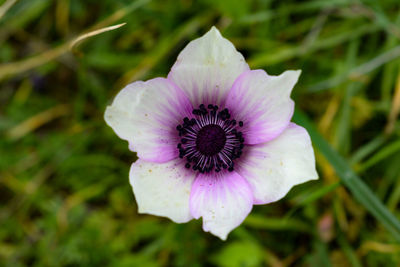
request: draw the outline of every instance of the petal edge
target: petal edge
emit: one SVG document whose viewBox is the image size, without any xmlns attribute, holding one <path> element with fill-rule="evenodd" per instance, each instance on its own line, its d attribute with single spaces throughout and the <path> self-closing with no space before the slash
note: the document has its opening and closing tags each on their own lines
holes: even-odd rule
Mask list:
<svg viewBox="0 0 400 267">
<path fill-rule="evenodd" d="M 251 211 L 253 203 L 253 197 L 249 184 L 237 172 L 227 172 L 218 176 L 210 175 L 204 175 L 200 174 L 193 183 L 190 198 L 190 210 L 193 217 L 197 219 L 203 217 L 203 230 L 219 237 L 220 239 L 225 240 L 230 231 L 239 226 Z"/>
<path fill-rule="evenodd" d="M 179 138 L 175 128 L 185 116 L 191 113 L 192 107 L 184 92 L 178 88 L 175 84 L 164 78 L 156 78 L 144 82 L 140 81 L 130 84 L 120 91 L 115 98 L 111 106 L 107 107 L 104 117 L 107 124 L 112 127 L 119 137 L 129 142 L 129 149 L 137 152 L 139 158 L 149 161 L 156 162 L 166 162 L 177 157 L 179 152 L 176 148 Z"/>
<path fill-rule="evenodd" d="M 243 132 L 246 144 L 257 144 L 266 142 L 274 139 L 286 129 L 290 122 L 294 109 L 294 103 L 290 97 L 291 92 L 300 75 L 300 71 L 286 71 L 278 76 L 273 76 L 269 75 L 263 70 L 252 70 L 244 72 L 240 75 L 233 85 L 231 90 L 228 95 L 226 105 L 227 108 L 232 111 L 233 118 L 244 122 L 244 127 L 240 130 Z"/>
<path fill-rule="evenodd" d="M 221 35 L 217 28 L 213 27 L 206 34 L 201 37 L 190 42 L 180 53 L 168 76 L 168 78 L 185 91 L 192 102 L 193 107 L 197 107 L 201 104 L 212 104 L 221 105 L 235 80 L 243 71 L 249 70 L 249 67 L 245 61 L 244 57 L 237 51 L 232 43 Z"/>
<path fill-rule="evenodd" d="M 138 206 L 138 212 L 143 213 L 166 217 L 177 223 L 182 223 L 187 222 L 193 218 L 190 213 L 189 206 L 190 191 L 195 175 L 184 168 L 179 160 L 173 160 L 163 164 L 147 162 L 140 159 L 132 164 L 130 172 L 130 181 Z"/>
<path fill-rule="evenodd" d="M 307 132 L 304 128 L 291 122 L 287 129 L 277 138 L 269 142 L 252 146 L 246 146 L 243 155 L 246 160 L 238 163 L 237 172 L 247 180 L 251 187 L 254 195 L 254 204 L 267 204 L 278 200 L 284 197 L 290 190 L 294 186 L 312 180 L 318 179 L 318 175 L 315 168 L 315 158 L 310 138 Z"/>
</svg>

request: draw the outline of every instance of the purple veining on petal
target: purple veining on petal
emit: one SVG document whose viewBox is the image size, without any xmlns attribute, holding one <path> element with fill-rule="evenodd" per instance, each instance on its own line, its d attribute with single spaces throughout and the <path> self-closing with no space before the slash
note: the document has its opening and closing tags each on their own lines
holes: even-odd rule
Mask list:
<svg viewBox="0 0 400 267">
<path fill-rule="evenodd" d="M 224 172 L 212 175 L 204 174 L 199 174 L 195 180 L 192 186 L 190 198 L 190 211 L 193 217 L 197 219 L 203 217 L 203 227 L 204 231 L 208 231 L 218 236 L 222 239 L 226 239 L 227 234 L 233 229 L 242 223 L 251 210 L 253 203 L 253 195 L 249 185 L 238 173 L 234 172 Z"/>
<path fill-rule="evenodd" d="M 191 101 L 192 105 L 196 107 L 203 103 L 211 103 L 222 106 L 229 91 L 236 78 L 243 72 L 250 69 L 240 53 L 235 48 L 231 42 L 221 36 L 217 29 L 214 27 L 203 36 L 189 43 L 180 53 L 168 76 L 169 79 L 179 86 L 182 90 L 186 92 Z"/>
<path fill-rule="evenodd" d="M 247 144 L 256 144 L 266 142 L 274 139 L 287 127 L 293 114 L 294 108 L 294 103 L 290 98 L 290 92 L 292 88 L 297 80 L 299 72 L 286 72 L 279 76 L 270 76 L 262 70 L 253 70 L 242 73 L 235 82 L 227 98 L 226 105 L 232 112 L 233 116 L 244 121 L 245 125 L 243 132 Z"/>
<path fill-rule="evenodd" d="M 107 108 L 105 116 L 106 121 L 122 139 L 129 141 L 129 148 L 137 152 L 138 157 L 148 161 L 157 162 L 165 162 L 177 157 L 178 155 L 176 148 L 179 138 L 176 134 L 175 126 L 177 125 L 183 116 L 190 115 L 192 107 L 184 92 L 169 80 L 162 78 L 158 78 L 143 82 L 136 82 L 129 85 L 122 90 L 116 97 L 112 105 Z"/>
</svg>

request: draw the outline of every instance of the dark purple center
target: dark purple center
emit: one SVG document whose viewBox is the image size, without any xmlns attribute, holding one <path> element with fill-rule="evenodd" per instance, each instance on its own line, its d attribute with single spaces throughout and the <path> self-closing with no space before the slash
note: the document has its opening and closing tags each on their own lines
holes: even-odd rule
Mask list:
<svg viewBox="0 0 400 267">
<path fill-rule="evenodd" d="M 199 152 L 207 156 L 213 156 L 217 154 L 224 148 L 226 141 L 226 135 L 224 130 L 220 126 L 213 124 L 209 124 L 200 129 L 198 133 L 197 132 L 196 147 Z"/>
<path fill-rule="evenodd" d="M 176 127 L 181 138 L 177 147 L 179 151 L 179 157 L 187 159 L 184 167 L 199 171 L 201 173 L 220 172 L 223 168 L 233 172 L 234 166 L 234 160 L 238 158 L 242 155 L 242 150 L 244 146 L 244 138 L 242 132 L 237 130 L 245 125 L 242 120 L 238 122 L 234 119 L 232 119 L 228 109 L 226 108 L 219 111 L 218 106 L 210 104 L 206 107 L 203 103 L 196 109 L 192 110 L 193 118 L 187 117 L 183 118 L 183 123 Z"/>
</svg>

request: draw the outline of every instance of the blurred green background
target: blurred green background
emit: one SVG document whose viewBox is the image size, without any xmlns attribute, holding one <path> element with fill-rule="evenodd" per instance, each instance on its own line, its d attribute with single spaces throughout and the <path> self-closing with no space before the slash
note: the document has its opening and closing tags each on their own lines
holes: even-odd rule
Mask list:
<svg viewBox="0 0 400 267">
<path fill-rule="evenodd" d="M 400 266 L 400 137 L 400 4 L 398 0 L 371 1 L 351 0 L 311 1 L 243 0 L 161 0 L 157 1 L 103 0 L 0 0 L 0 266 L 362 266 Z M 105 123 L 103 117 L 105 108 L 122 87 L 132 81 L 167 75 L 180 50 L 191 40 L 204 34 L 215 24 L 246 58 L 252 68 L 261 68 L 276 76 L 287 69 L 303 69 L 302 75 L 292 94 L 297 108 L 294 120 L 308 129 L 313 140 L 320 180 L 295 187 L 285 199 L 269 205 L 255 206 L 251 214 L 240 227 L 233 231 L 226 242 L 201 231 L 201 220 L 179 225 L 163 218 L 137 214 L 137 209 L 128 179 L 129 166 L 137 158 Z M 88 38 L 71 48 L 71 41 L 87 32 L 125 22 L 123 27 Z"/>
</svg>

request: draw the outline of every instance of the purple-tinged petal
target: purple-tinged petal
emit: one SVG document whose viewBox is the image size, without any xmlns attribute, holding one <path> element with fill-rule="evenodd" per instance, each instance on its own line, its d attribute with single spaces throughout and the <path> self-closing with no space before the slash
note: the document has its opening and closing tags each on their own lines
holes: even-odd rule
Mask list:
<svg viewBox="0 0 400 267">
<path fill-rule="evenodd" d="M 249 182 L 254 195 L 254 204 L 265 204 L 276 201 L 284 197 L 292 187 L 310 180 L 318 179 L 318 175 L 315 168 L 315 159 L 310 137 L 305 129 L 291 122 L 284 132 L 272 141 L 261 144 L 245 146 L 243 156 L 237 163 L 235 170 Z"/>
<path fill-rule="evenodd" d="M 184 92 L 171 82 L 164 78 L 158 78 L 143 82 L 141 81 L 130 84 L 120 91 L 113 101 L 112 105 L 107 107 L 105 114 L 105 119 L 108 125 L 112 127 L 119 137 L 129 142 L 129 147 L 132 151 L 136 151 L 139 158 L 149 161 L 156 162 L 166 162 L 177 157 L 179 153 L 176 147 L 179 141 L 179 137 L 175 128 L 179 124 L 181 124 L 182 118 L 191 114 L 192 107 Z"/>
<path fill-rule="evenodd" d="M 189 202 L 191 186 L 195 177 L 195 173 L 188 170 L 182 165 L 182 161 L 178 159 L 173 160 L 166 163 L 158 163 L 148 162 L 140 159 L 132 164 L 130 172 L 130 180 L 136 200 L 138 204 L 138 212 L 167 217 L 177 223 L 183 223 L 192 219 L 189 208 Z"/>
<path fill-rule="evenodd" d="M 250 212 L 253 204 L 253 195 L 249 185 L 239 174 L 234 172 L 225 172 L 221 174 L 208 175 L 200 174 L 193 183 L 190 198 L 190 210 L 193 217 L 197 219 L 203 217 L 203 227 L 204 231 L 210 232 L 223 240 L 226 240 L 228 233 L 241 224 Z"/>
<path fill-rule="evenodd" d="M 241 130 L 244 136 L 245 144 L 257 144 L 266 142 L 275 138 L 282 133 L 289 123 L 293 114 L 294 108 L 294 103 L 290 98 L 291 91 L 297 81 L 301 71 L 287 71 L 278 76 L 271 76 L 262 70 L 252 70 L 244 73 L 236 80 L 227 98 L 226 107 L 232 112 L 232 116 L 238 121 L 244 121 L 244 126 Z"/>
<path fill-rule="evenodd" d="M 243 56 L 238 52 L 230 41 L 221 36 L 220 32 L 214 27 L 203 36 L 190 42 L 182 51 L 179 55 L 168 76 L 168 78 L 186 92 L 192 103 L 196 108 L 201 104 L 213 104 L 222 105 L 232 85 L 237 77 L 244 71 L 250 70 Z"/>
</svg>

